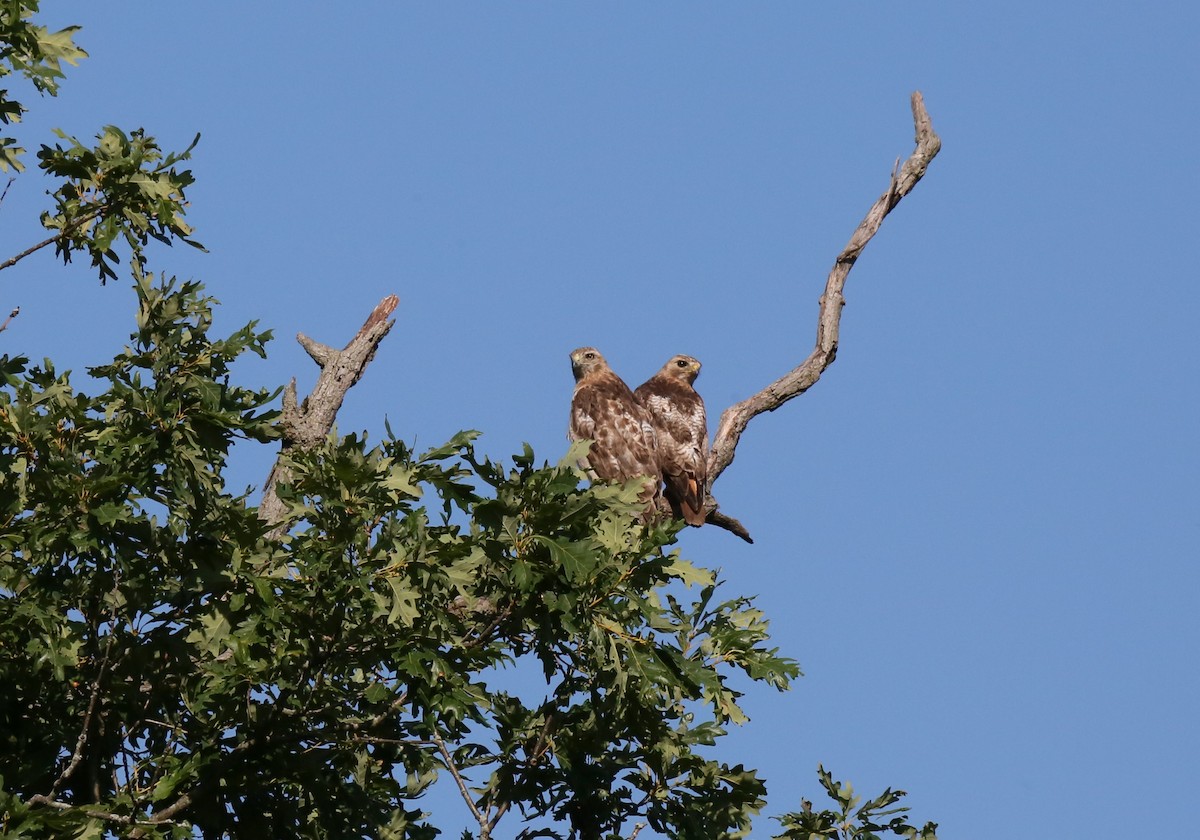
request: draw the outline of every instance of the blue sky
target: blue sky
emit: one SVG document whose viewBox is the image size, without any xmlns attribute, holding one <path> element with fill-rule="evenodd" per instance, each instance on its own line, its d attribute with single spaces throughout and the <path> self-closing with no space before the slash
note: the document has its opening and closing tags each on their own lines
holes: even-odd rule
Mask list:
<svg viewBox="0 0 1200 840">
<path fill-rule="evenodd" d="M 722 569 L 727 593 L 758 594 L 778 645 L 807 672 L 788 694 L 754 689 L 745 702 L 753 722 L 729 737 L 721 756 L 759 768 L 770 784 L 769 814 L 815 796 L 818 761 L 870 794 L 888 784 L 909 790 L 915 818 L 939 820 L 944 837 L 1118 837 L 1163 807 L 1185 814 L 1200 767 L 1197 597 L 1200 593 L 1198 274 L 1195 267 L 1200 13 L 1193 4 L 906 3 L 402 4 L 363 1 L 344 13 L 323 4 L 107 4 L 46 4 L 47 23 L 84 25 L 78 40 L 93 56 L 71 71 L 59 99 L 37 101 L 19 136 L 34 150 L 54 125 L 86 138 L 105 124 L 145 128 L 176 149 L 200 132 L 190 218 L 210 253 L 158 249 L 152 267 L 203 281 L 222 302 L 218 325 L 229 331 L 254 318 L 277 332 L 268 361 L 248 361 L 238 373 L 246 383 L 311 385 L 316 370 L 290 336 L 299 331 L 340 346 L 386 293 L 400 295 L 396 326 L 339 417 L 342 431 L 393 429 L 424 447 L 477 427 L 487 454 L 506 457 L 527 440 L 544 460 L 564 451 L 572 347 L 593 343 L 634 386 L 676 352 L 698 356 L 710 419 L 800 362 L 812 348 L 818 299 L 832 261 L 913 142 L 909 94 L 921 89 L 944 147 L 923 181 L 889 218 L 848 279 L 839 358 L 811 392 L 751 424 L 715 495 L 756 537 L 752 547 L 717 529 L 689 530 L 680 542 L 690 560 Z M 83 264 L 63 270 L 47 251 L 4 273 L 0 309 L 22 306 L 0 347 L 77 370 L 107 360 L 131 331 L 132 296 L 123 284 L 101 288 Z M 38 240 L 46 185 L 32 172 L 16 180 L 2 206 L 5 257 Z M 247 450 L 234 476 L 243 484 L 260 484 L 270 458 Z M 430 799 L 446 827 L 467 823 L 459 803 Z"/>
</svg>

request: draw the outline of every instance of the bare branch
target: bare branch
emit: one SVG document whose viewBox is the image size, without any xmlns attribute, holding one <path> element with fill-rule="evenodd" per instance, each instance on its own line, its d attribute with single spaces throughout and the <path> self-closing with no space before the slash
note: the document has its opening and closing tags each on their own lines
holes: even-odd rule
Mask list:
<svg viewBox="0 0 1200 840">
<path fill-rule="evenodd" d="M 481 835 L 481 839 L 489 836 L 494 832 L 497 825 L 500 820 L 507 812 L 511 804 L 510 802 L 506 801 L 499 804 L 496 808 L 495 812 L 487 824 L 486 829 L 486 834 Z"/>
<path fill-rule="evenodd" d="M 297 334 L 297 340 L 313 360 L 317 363 L 319 367 L 324 368 L 335 355 L 336 351 L 332 348 L 328 346 L 315 341 L 302 333 Z"/>
<path fill-rule="evenodd" d="M 714 507 L 707 513 L 705 522 L 727 530 L 749 543 L 753 544 L 753 539 L 744 525 L 736 519 L 720 512 L 715 506 L 715 501 L 713 501 Z"/>
<path fill-rule="evenodd" d="M 912 94 L 912 108 L 916 133 L 916 148 L 907 160 L 893 172 L 886 190 L 870 209 L 835 262 L 820 300 L 815 349 L 800 365 L 747 399 L 727 408 L 721 416 L 714 439 L 708 465 L 708 490 L 733 460 L 738 440 L 752 418 L 766 411 L 773 411 L 810 388 L 835 359 L 837 351 L 841 310 L 845 302 L 842 292 L 850 270 L 863 250 L 879 229 L 885 217 L 917 184 L 940 149 L 941 141 L 934 131 L 920 91 Z M 711 511 L 707 521 L 722 527 L 729 526 L 717 521 L 715 502 L 710 498 Z"/>
<path fill-rule="evenodd" d="M 322 369 L 311 394 L 299 404 L 294 379 L 285 391 L 280 426 L 283 431 L 283 440 L 279 457 L 268 475 L 258 513 L 261 520 L 273 524 L 277 536 L 285 529 L 283 504 L 276 492 L 277 483 L 290 480 L 290 471 L 285 462 L 291 449 L 307 449 L 317 445 L 329 434 L 348 390 L 356 384 L 372 359 L 378 346 L 394 324 L 389 318 L 399 304 L 396 295 L 389 295 L 377 305 L 353 339 L 340 352 L 299 333 L 297 340 Z"/>
<path fill-rule="evenodd" d="M 0 332 L 6 331 L 13 319 L 19 315 L 20 311 L 20 307 L 18 306 L 12 310 L 0 326 Z"/>
<path fill-rule="evenodd" d="M 139 825 L 138 819 L 132 816 L 117 814 L 100 809 L 77 805 L 57 800 L 47 799 L 43 796 L 39 795 L 30 798 L 29 803 L 43 805 L 59 811 L 66 811 L 79 808 L 89 817 L 121 825 L 134 827 L 128 836 L 133 837 L 140 837 L 145 836 L 145 832 Z M 174 823 L 164 820 L 152 820 L 148 823 L 174 825 Z"/>
<path fill-rule="evenodd" d="M 190 807 L 195 803 L 191 793 L 184 793 L 172 804 L 156 812 L 149 818 L 148 822 L 152 824 L 158 824 L 169 823 L 172 817 Z"/>
<path fill-rule="evenodd" d="M 448 769 L 455 781 L 461 796 L 480 826 L 481 830 L 480 839 L 485 840 L 490 833 L 491 827 L 489 821 L 476 805 L 457 766 L 449 749 L 439 733 L 435 730 L 432 737 L 438 748 Z"/>
<path fill-rule="evenodd" d="M 89 702 L 70 762 L 53 782 L 48 795 L 36 795 L 30 798 L 30 804 L 49 804 L 53 803 L 62 784 L 73 776 L 82 761 L 84 752 L 90 733 L 100 693 L 101 685 L 109 664 L 109 658 L 116 636 L 109 634 L 104 654 L 95 678 L 92 682 Z"/>
<path fill-rule="evenodd" d="M 8 269 L 18 262 L 45 247 L 52 244 L 61 239 L 65 238 L 79 228 L 98 218 L 104 208 L 102 207 L 77 219 L 64 227 L 61 231 L 34 245 L 0 263 L 0 270 Z"/>
</svg>

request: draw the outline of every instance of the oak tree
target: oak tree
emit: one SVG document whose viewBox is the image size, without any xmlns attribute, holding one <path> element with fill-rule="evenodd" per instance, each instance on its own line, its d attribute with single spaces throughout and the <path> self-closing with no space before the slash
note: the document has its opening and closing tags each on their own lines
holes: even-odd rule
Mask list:
<svg viewBox="0 0 1200 840">
<path fill-rule="evenodd" d="M 165 153 L 150 134 L 107 126 L 88 144 L 62 134 L 37 152 L 37 166 L 53 180 L 52 205 L 41 217 L 49 236 L 0 264 L 0 271 L 50 245 L 64 262 L 83 254 L 104 282 L 128 272 L 134 305 L 129 343 L 78 377 L 13 352 L 0 356 L 0 829 L 10 837 L 435 836 L 445 815 L 424 811 L 422 796 L 439 778 L 457 790 L 476 837 L 634 837 L 644 829 L 680 839 L 742 836 L 765 804 L 766 782 L 746 764 L 727 762 L 714 747 L 729 726 L 746 723 L 732 677 L 784 691 L 800 672 L 769 640 L 767 621 L 749 597 L 725 594 L 714 572 L 691 563 L 673 548 L 681 524 L 642 521 L 638 486 L 590 485 L 576 467 L 579 451 L 542 463 L 529 448 L 498 462 L 477 450 L 473 431 L 419 452 L 386 427 L 379 440 L 331 431 L 340 404 L 387 334 L 396 299 L 386 298 L 341 351 L 301 337 L 323 375 L 303 402 L 292 385 L 250 388 L 232 383 L 229 372 L 243 353 L 263 355 L 271 334 L 252 323 L 227 336 L 212 335 L 213 302 L 199 285 L 150 271 L 150 240 L 199 246 L 185 220 L 192 150 Z M 886 214 L 920 177 L 937 146 L 917 97 L 918 152 L 894 176 L 865 231 L 838 260 L 823 300 L 817 357 L 723 416 L 715 444 L 715 478 L 728 464 L 748 420 L 805 390 L 832 360 L 844 274 Z M 934 825 L 910 826 L 892 790 L 864 804 L 822 769 L 818 778 L 836 807 L 780 816 L 781 838 L 934 837 Z M 66 65 L 84 58 L 72 27 L 53 33 L 36 24 L 37 0 L 0 10 L 0 75 L 23 77 L 40 93 L 54 94 Z M 279 448 L 261 494 L 231 489 L 224 476 L 238 441 Z M 0 137 L 0 169 L 21 171 L 26 155 L 15 137 Z M 528 677 L 530 691 L 495 686 L 503 668 Z M 0 120 L 12 126 L 26 108 L 0 94 Z M 738 530 L 709 497 L 709 522 Z"/>
</svg>

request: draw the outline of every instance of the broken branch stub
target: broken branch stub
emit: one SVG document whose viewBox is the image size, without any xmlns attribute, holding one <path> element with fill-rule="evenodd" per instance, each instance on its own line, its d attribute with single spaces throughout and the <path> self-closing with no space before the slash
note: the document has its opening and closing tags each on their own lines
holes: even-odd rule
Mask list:
<svg viewBox="0 0 1200 840">
<path fill-rule="evenodd" d="M 398 305 L 398 297 L 390 294 L 376 306 L 357 333 L 341 351 L 317 342 L 301 333 L 296 339 L 322 370 L 312 391 L 302 402 L 298 401 L 295 379 L 288 385 L 283 395 L 282 413 L 279 423 L 283 436 L 280 453 L 267 478 L 258 512 L 260 519 L 275 526 L 275 535 L 282 533 L 286 525 L 283 521 L 285 506 L 276 493 L 277 484 L 290 480 L 290 469 L 285 462 L 292 449 L 307 449 L 319 444 L 330 432 L 347 392 L 358 382 L 381 342 L 394 324 L 389 318 Z"/>
</svg>

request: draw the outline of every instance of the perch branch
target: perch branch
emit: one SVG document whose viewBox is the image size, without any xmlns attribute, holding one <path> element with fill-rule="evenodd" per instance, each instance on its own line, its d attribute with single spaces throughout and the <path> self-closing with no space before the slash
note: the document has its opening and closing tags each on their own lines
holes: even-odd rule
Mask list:
<svg viewBox="0 0 1200 840">
<path fill-rule="evenodd" d="M 752 545 L 753 541 L 746 527 L 738 520 L 721 512 L 717 509 L 715 500 L 709 495 L 706 505 L 712 505 L 706 515 L 706 522 L 729 531 Z"/>
<path fill-rule="evenodd" d="M 934 131 L 920 92 L 913 92 L 911 103 L 916 134 L 916 148 L 904 163 L 893 170 L 888 187 L 870 209 L 836 259 L 819 302 L 816 345 L 811 354 L 797 367 L 747 399 L 729 407 L 721 415 L 708 462 L 708 490 L 733 460 L 740 437 L 752 419 L 763 412 L 776 410 L 785 403 L 808 390 L 834 361 L 837 352 L 841 310 L 845 302 L 842 292 L 849 272 L 863 250 L 879 229 L 885 217 L 917 184 L 940 149 L 941 141 Z M 716 503 L 710 496 L 707 522 L 733 530 L 729 525 L 718 520 L 728 518 L 716 511 Z"/>
<path fill-rule="evenodd" d="M 278 483 L 290 481 L 291 472 L 286 462 L 291 450 L 313 448 L 329 434 L 348 390 L 356 384 L 372 359 L 378 346 L 394 324 L 389 318 L 399 304 L 396 295 L 389 295 L 377 305 L 358 332 L 340 352 L 299 333 L 296 339 L 322 370 L 311 393 L 302 402 L 298 401 L 294 378 L 285 390 L 280 426 L 284 434 L 280 454 L 268 475 L 258 513 L 260 519 L 275 526 L 275 536 L 281 534 L 287 526 L 284 520 L 285 506 L 277 494 Z"/>
</svg>

